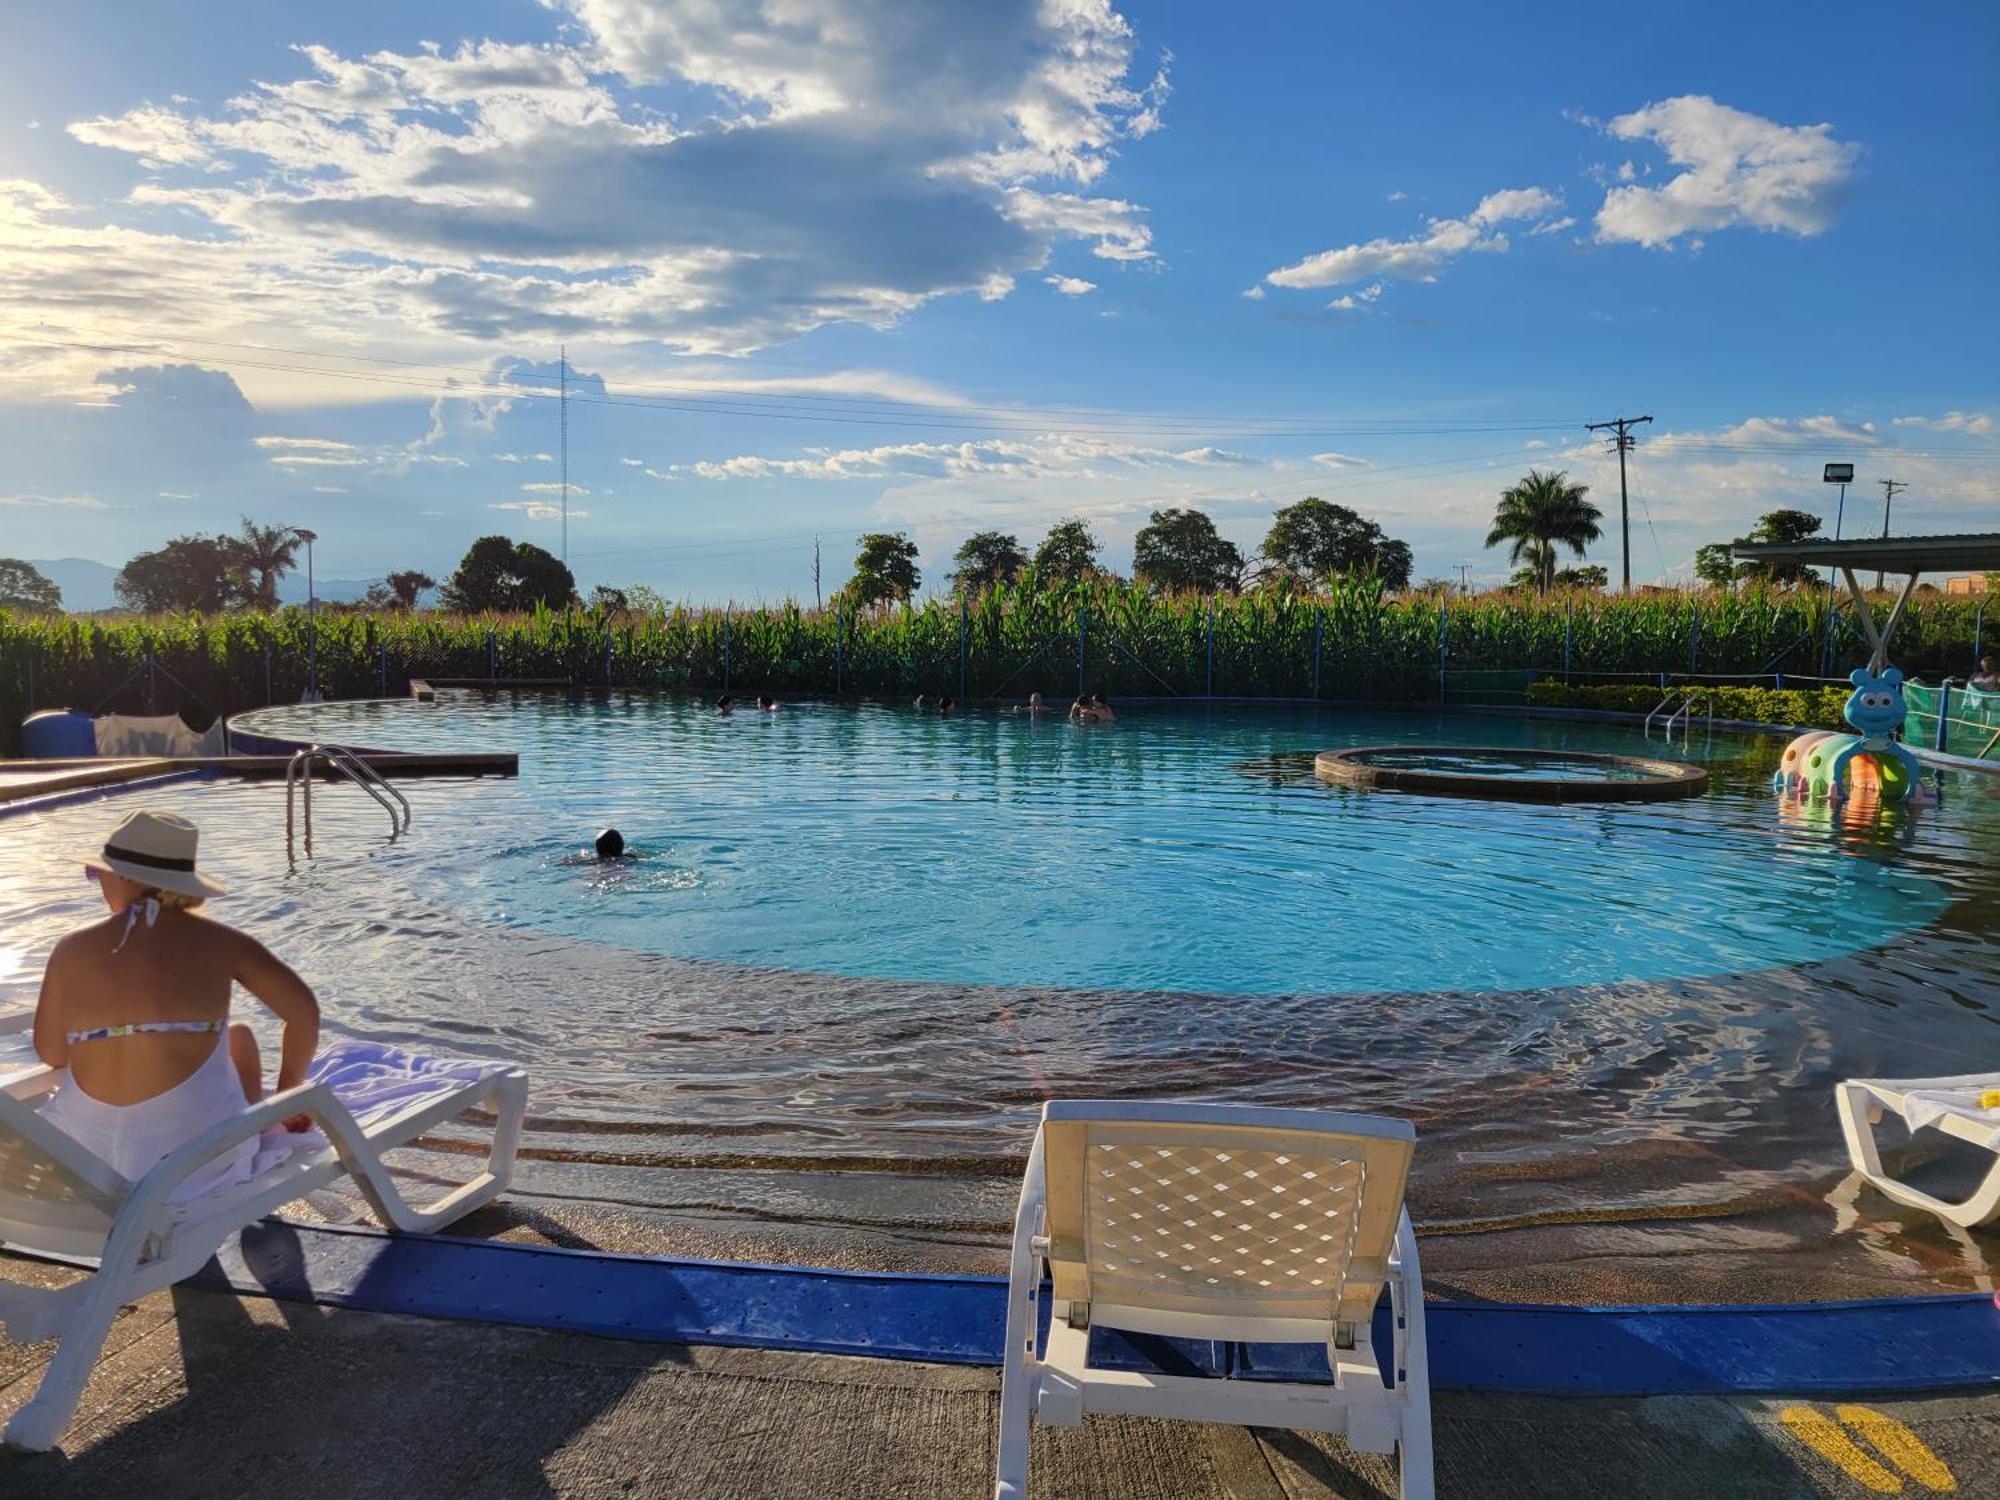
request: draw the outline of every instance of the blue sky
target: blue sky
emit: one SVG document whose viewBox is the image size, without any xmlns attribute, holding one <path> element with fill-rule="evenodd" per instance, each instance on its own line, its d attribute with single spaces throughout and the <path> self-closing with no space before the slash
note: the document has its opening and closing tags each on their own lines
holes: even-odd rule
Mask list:
<svg viewBox="0 0 2000 1500">
<path fill-rule="evenodd" d="M 1616 472 L 1581 423 L 1651 412 L 1634 465 L 1634 579 L 1684 579 L 1698 544 L 1738 534 L 1776 504 L 1832 511 L 1821 462 L 1857 463 L 1848 527 L 1880 524 L 1878 477 L 1899 477 L 1898 531 L 2000 524 L 2000 394 L 1994 375 L 2000 17 L 1989 7 L 1672 7 L 1605 23 L 1602 7 L 1407 7 L 838 0 L 293 6 L 77 3 L 19 16 L 0 77 L 0 554 L 118 562 L 173 535 L 256 519 L 313 527 L 325 575 L 358 579 L 413 565 L 443 576 L 473 537 L 497 530 L 557 549 L 558 412 L 546 383 L 564 343 L 572 370 L 569 556 L 582 583 L 640 583 L 703 602 L 809 596 L 814 535 L 837 584 L 861 530 L 908 529 L 935 584 L 965 533 L 995 526 L 1032 542 L 1064 515 L 1087 516 L 1120 569 L 1151 507 L 1196 503 L 1252 550 L 1276 506 L 1312 493 L 1355 506 L 1413 544 L 1419 575 L 1503 577 L 1503 558 L 1480 547 L 1496 491 L 1532 464 L 1568 467 L 1616 515 Z M 1614 534 L 1592 556 L 1618 571 Z"/>
</svg>

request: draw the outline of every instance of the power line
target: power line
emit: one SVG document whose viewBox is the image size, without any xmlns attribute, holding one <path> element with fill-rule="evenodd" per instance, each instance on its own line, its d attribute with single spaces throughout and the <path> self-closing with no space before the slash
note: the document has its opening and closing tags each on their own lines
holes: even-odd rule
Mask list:
<svg viewBox="0 0 2000 1500">
<path fill-rule="evenodd" d="M 1910 484 L 1891 478 L 1886 478 L 1878 481 L 1884 489 L 1884 516 L 1882 537 L 1886 540 L 1890 534 L 1890 521 L 1891 507 L 1894 496 L 1898 491 L 1908 489 Z M 1875 587 L 1879 592 L 1884 586 L 1884 572 L 1879 571 Z"/>
<path fill-rule="evenodd" d="M 1654 421 L 1650 415 L 1634 418 L 1621 417 L 1605 421 L 1585 424 L 1587 431 L 1613 429 L 1616 435 L 1610 440 L 1618 453 L 1621 491 L 1621 565 L 1622 575 L 1621 592 L 1629 593 L 1631 587 L 1629 509 L 1627 490 L 1625 454 L 1633 448 L 1635 441 L 1628 430 L 1633 426 Z"/>
</svg>

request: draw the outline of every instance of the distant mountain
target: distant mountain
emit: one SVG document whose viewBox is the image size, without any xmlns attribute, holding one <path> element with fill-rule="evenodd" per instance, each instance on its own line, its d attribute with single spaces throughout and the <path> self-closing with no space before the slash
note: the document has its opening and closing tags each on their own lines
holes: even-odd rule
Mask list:
<svg viewBox="0 0 2000 1500">
<path fill-rule="evenodd" d="M 85 559 L 72 558 L 56 560 L 30 560 L 30 564 L 59 587 L 65 611 L 86 612 L 116 608 L 118 604 L 113 585 L 120 568 Z M 372 580 L 338 579 L 316 579 L 315 591 L 321 601 L 352 602 L 362 599 Z M 307 601 L 306 578 L 302 570 L 282 578 L 279 587 L 280 602 L 303 605 Z"/>
<path fill-rule="evenodd" d="M 30 564 L 61 589 L 63 608 L 73 612 L 83 612 L 113 608 L 117 603 L 112 585 L 120 569 L 86 559 L 69 558 L 58 560 L 29 560 Z"/>
</svg>

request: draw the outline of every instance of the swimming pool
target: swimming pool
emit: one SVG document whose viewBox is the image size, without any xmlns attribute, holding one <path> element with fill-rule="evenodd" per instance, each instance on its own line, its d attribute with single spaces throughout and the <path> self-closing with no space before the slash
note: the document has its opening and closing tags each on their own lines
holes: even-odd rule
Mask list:
<svg viewBox="0 0 2000 1500">
<path fill-rule="evenodd" d="M 1667 1219 L 1705 1219 L 1695 1252 L 1741 1254 L 1775 1234 L 1798 1249 L 1798 1191 L 1838 1161 L 1825 1088 L 1844 1072 L 1946 1073 L 1992 1056 L 1999 805 L 1967 777 L 1955 780 L 1943 806 L 1884 828 L 1848 828 L 1781 809 L 1766 789 L 1778 742 L 1695 736 L 1712 790 L 1682 803 L 1547 807 L 1339 789 L 1313 777 L 1312 751 L 1371 742 L 1660 754 L 1629 728 L 1475 716 L 1242 706 L 1132 708 L 1110 727 L 979 711 L 945 720 L 898 706 L 798 704 L 728 717 L 672 697 L 449 694 L 437 705 L 345 704 L 256 715 L 255 728 L 402 749 L 517 749 L 518 782 L 409 782 L 414 832 L 391 846 L 382 813 L 349 787 L 316 798 L 319 857 L 284 874 L 282 789 L 229 783 L 164 788 L 147 799 L 195 816 L 233 896 L 228 911 L 277 946 L 321 989 L 335 1033 L 520 1058 L 534 1071 L 541 1161 L 523 1187 L 549 1204 L 674 1213 L 782 1237 L 750 1245 L 850 1263 L 941 1263 L 994 1242 L 1033 1109 L 1047 1093 L 1185 1095 L 1415 1114 L 1426 1149 L 1418 1218 L 1520 1234 L 1615 1214 L 1645 1229 L 1575 1231 L 1535 1252 L 1554 1262 L 1658 1250 Z M 120 805 L 106 802 L 0 824 L 0 971 L 34 972 L 53 938 L 88 912 L 91 892 L 57 851 L 93 842 Z M 579 858 L 600 825 L 616 824 L 644 857 L 613 868 Z"/>
</svg>

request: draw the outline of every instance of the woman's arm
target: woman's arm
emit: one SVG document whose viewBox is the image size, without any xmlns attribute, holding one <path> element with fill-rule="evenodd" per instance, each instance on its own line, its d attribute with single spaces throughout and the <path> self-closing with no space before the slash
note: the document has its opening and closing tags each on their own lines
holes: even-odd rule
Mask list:
<svg viewBox="0 0 2000 1500">
<path fill-rule="evenodd" d="M 34 1019 L 32 1035 L 35 1052 L 42 1062 L 51 1067 L 64 1068 L 68 1063 L 68 1045 L 60 989 L 59 974 L 64 965 L 63 945 L 59 942 L 46 965 Z"/>
<path fill-rule="evenodd" d="M 311 990 L 297 974 L 254 939 L 239 933 L 241 951 L 232 977 L 283 1021 L 283 1043 L 276 1088 L 279 1092 L 305 1082 L 307 1068 L 316 1050 L 319 1030 L 319 1006 Z"/>
</svg>

